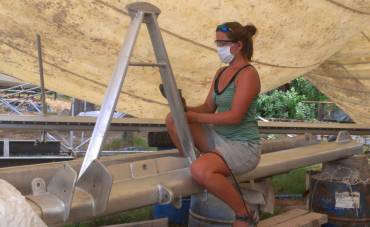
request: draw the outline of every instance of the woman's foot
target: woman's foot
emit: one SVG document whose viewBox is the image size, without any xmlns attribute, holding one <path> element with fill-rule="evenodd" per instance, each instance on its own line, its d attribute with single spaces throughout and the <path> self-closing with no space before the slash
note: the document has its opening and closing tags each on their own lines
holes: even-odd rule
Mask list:
<svg viewBox="0 0 370 227">
<path fill-rule="evenodd" d="M 235 222 L 233 223 L 233 227 L 256 227 L 258 222 L 259 222 L 259 217 L 258 213 L 254 210 L 249 212 L 244 212 L 241 214 L 237 214 L 235 217 Z"/>
</svg>

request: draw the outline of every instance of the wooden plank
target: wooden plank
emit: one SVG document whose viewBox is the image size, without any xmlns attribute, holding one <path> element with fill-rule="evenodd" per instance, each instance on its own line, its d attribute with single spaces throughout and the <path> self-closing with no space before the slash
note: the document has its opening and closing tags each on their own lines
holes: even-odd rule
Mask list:
<svg viewBox="0 0 370 227">
<path fill-rule="evenodd" d="M 105 226 L 106 227 L 168 227 L 168 218 L 162 218 L 160 219 L 151 220 L 132 223 L 120 224 Z"/>
<path fill-rule="evenodd" d="M 300 216 L 288 221 L 288 222 L 277 225 L 274 227 L 319 227 L 323 224 L 327 223 L 328 219 L 327 220 L 327 215 L 313 212 Z"/>
<path fill-rule="evenodd" d="M 283 223 L 285 223 L 290 220 L 306 214 L 309 212 L 307 210 L 299 209 L 292 209 L 282 214 L 274 216 L 265 220 L 261 221 L 258 225 L 258 227 L 269 227 L 277 225 Z"/>
</svg>

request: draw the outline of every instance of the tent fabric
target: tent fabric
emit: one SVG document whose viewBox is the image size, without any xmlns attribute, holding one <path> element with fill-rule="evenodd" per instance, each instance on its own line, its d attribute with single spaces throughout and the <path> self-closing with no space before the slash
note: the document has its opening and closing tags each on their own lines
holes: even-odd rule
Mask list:
<svg viewBox="0 0 370 227">
<path fill-rule="evenodd" d="M 260 74 L 264 92 L 275 88 L 303 74 L 328 96 L 339 104 L 357 122 L 370 122 L 369 111 L 361 106 L 362 102 L 368 104 L 370 99 L 365 95 L 370 90 L 367 67 L 351 63 L 368 59 L 368 42 L 370 23 L 370 0 L 266 0 L 262 2 L 257 0 L 181 0 L 177 1 L 153 0 L 148 2 L 158 6 L 162 12 L 158 20 L 178 85 L 190 105 L 200 104 L 205 98 L 216 70 L 222 65 L 218 59 L 213 41 L 215 37 L 215 26 L 226 21 L 238 21 L 243 24 L 252 23 L 259 29 L 255 39 L 255 52 L 253 62 Z M 35 38 L 36 34 L 40 34 L 42 40 L 45 76 L 45 85 L 48 89 L 101 105 L 107 85 L 109 82 L 130 21 L 125 5 L 136 1 L 122 0 L 52 1 L 40 0 L 0 1 L 0 72 L 34 84 L 39 84 L 39 79 Z M 130 66 L 118 102 L 118 110 L 137 117 L 162 118 L 168 111 L 167 103 L 158 90 L 160 79 L 157 69 Z M 133 62 L 154 62 L 153 52 L 144 23 L 133 53 Z M 349 79 L 348 73 L 337 74 L 343 64 L 355 79 Z M 361 90 L 352 88 L 354 84 L 361 84 Z M 335 83 L 340 88 L 333 90 Z"/>
<path fill-rule="evenodd" d="M 338 52 L 313 71 L 306 74 L 305 78 L 315 85 L 319 90 L 328 96 L 353 119 L 358 123 L 370 123 L 370 37 L 370 29 L 363 31 L 358 35 L 357 35 Z"/>
</svg>

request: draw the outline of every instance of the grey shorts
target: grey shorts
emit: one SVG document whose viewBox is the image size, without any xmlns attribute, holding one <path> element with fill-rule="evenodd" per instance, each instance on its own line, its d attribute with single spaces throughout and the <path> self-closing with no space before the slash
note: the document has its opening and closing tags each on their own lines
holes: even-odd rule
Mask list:
<svg viewBox="0 0 370 227">
<path fill-rule="evenodd" d="M 261 150 L 260 144 L 244 141 L 233 141 L 226 138 L 220 135 L 215 131 L 211 125 L 203 125 L 203 128 L 207 136 L 209 148 L 218 152 L 224 159 L 233 173 L 239 173 L 248 172 L 256 168 L 260 160 Z"/>
</svg>

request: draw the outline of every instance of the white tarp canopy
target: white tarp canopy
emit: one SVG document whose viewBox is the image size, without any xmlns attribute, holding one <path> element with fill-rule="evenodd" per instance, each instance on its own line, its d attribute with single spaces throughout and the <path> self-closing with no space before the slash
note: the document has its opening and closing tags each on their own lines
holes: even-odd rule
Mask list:
<svg viewBox="0 0 370 227">
<path fill-rule="evenodd" d="M 162 9 L 159 21 L 178 85 L 182 90 L 190 105 L 203 102 L 215 72 L 221 65 L 215 51 L 214 40 L 216 24 L 227 21 L 238 21 L 243 24 L 252 23 L 259 29 L 255 41 L 255 54 L 253 59 L 262 79 L 263 91 L 271 90 L 303 74 L 315 85 L 348 113 L 355 121 L 370 123 L 370 0 L 231 0 L 181 0 L 177 1 L 154 0 L 148 1 Z M 100 104 L 107 85 L 111 77 L 116 60 L 130 21 L 124 5 L 135 1 L 123 0 L 52 1 L 38 0 L 0 1 L 0 72 L 37 85 L 39 80 L 35 39 L 37 33 L 41 35 L 44 55 L 45 84 L 48 89 L 91 102 Z M 158 70 L 149 68 L 130 68 L 118 104 L 118 110 L 139 117 L 162 118 L 168 110 L 166 101 L 160 94 L 158 87 L 160 80 Z M 144 25 L 134 52 L 134 61 L 154 62 L 153 51 Z"/>
</svg>

